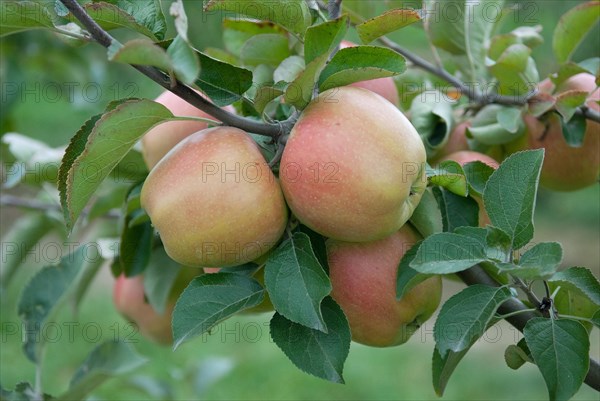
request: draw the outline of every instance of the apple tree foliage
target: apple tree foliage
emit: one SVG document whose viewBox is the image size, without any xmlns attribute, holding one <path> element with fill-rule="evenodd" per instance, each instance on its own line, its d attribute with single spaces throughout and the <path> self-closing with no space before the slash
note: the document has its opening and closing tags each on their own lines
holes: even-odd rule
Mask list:
<svg viewBox="0 0 600 401">
<path fill-rule="evenodd" d="M 317 92 L 369 79 L 395 77 L 402 95 L 402 104 L 425 143 L 429 158 L 445 146 L 456 123 L 456 110 L 467 110 L 475 115 L 468 136 L 478 151 L 505 144 L 524 134 L 521 114 L 558 113 L 570 146 L 581 146 L 586 125 L 585 104 L 587 94 L 575 91 L 559 97 L 537 95 L 535 88 L 541 78 L 531 52 L 542 40 L 539 27 L 524 26 L 509 32 L 502 31 L 501 18 L 486 18 L 484 11 L 512 12 L 501 0 L 423 2 L 421 10 L 403 7 L 402 2 L 324 2 L 304 0 L 205 0 L 204 12 L 222 12 L 225 49 L 197 50 L 190 41 L 186 13 L 199 13 L 199 3 L 174 2 L 166 14 L 159 0 L 126 0 L 82 1 L 83 10 L 102 30 L 91 30 L 65 0 L 1 1 L 0 34 L 4 36 L 34 29 L 49 30 L 79 46 L 95 40 L 106 47 L 108 61 L 132 65 L 175 89 L 189 86 L 203 91 L 215 106 L 235 105 L 239 115 L 221 121 L 250 131 L 277 173 L 278 140 Z M 425 238 L 404 255 L 397 279 L 398 298 L 431 275 L 459 275 L 469 286 L 452 296 L 441 308 L 435 324 L 432 368 L 434 389 L 441 396 L 456 366 L 488 328 L 505 318 L 523 331 L 524 339 L 506 349 L 506 363 L 515 370 L 526 362 L 536 364 L 545 380 L 550 400 L 570 399 L 584 382 L 599 387 L 598 363 L 590 360 L 589 332 L 600 325 L 600 283 L 584 266 L 559 270 L 563 253 L 559 242 L 533 243 L 536 195 L 545 151 L 519 151 L 505 158 L 497 171 L 478 161 L 461 166 L 449 160 L 427 170 L 429 187 L 410 221 Z M 51 164 L 62 158 L 55 175 L 13 174 L 4 186 L 56 187 L 61 207 L 23 214 L 6 237 L 28 249 L 64 223 L 71 236 L 84 236 L 84 227 L 107 215 L 119 218 L 120 246 L 115 257 L 101 247 L 97 251 L 109 261 L 114 275 L 134 276 L 144 272 L 148 301 L 158 310 L 162 310 L 179 265 L 167 257 L 140 202 L 141 184 L 148 173 L 135 143 L 151 128 L 167 120 L 182 120 L 162 105 L 147 99 L 115 99 L 102 114 L 90 117 L 73 136 L 64 153 L 14 132 L 3 137 L 17 168 L 33 163 Z M 276 310 L 269 325 L 273 342 L 299 369 L 326 380 L 344 383 L 343 370 L 352 337 L 345 314 L 331 297 L 324 238 L 303 225 L 291 226 L 263 265 L 252 264 L 195 278 L 181 295 L 173 315 L 174 348 L 236 314 L 259 304 L 268 294 Z M 83 246 L 72 250 L 58 264 L 45 267 L 24 287 L 17 311 L 29 333 L 23 340 L 23 351 L 32 362 L 41 366 L 45 343 L 38 341 L 40 329 L 65 302 L 77 306 L 104 259 L 92 263 Z M 597 75 L 600 59 L 574 60 L 573 53 L 599 19 L 600 2 L 590 0 L 568 11 L 554 29 L 552 48 L 561 67 L 549 77 L 556 85 L 583 71 Z M 99 344 L 82 362 L 61 399 L 81 399 L 108 377 L 134 369 L 147 360 L 122 341 Z M 436 66 L 406 51 L 385 36 L 411 25 L 422 27 L 444 66 Z M 53 399 L 24 382 L 11 391 L 1 390 L 6 399 Z M 23 251 L 8 259 L 3 269 L 2 286 L 8 286 L 22 261 Z M 481 197 L 491 224 L 479 227 L 478 206 L 469 196 Z M 446 81 L 434 102 L 419 101 L 418 94 Z M 360 46 L 338 50 L 342 39 L 354 32 L 361 41 Z M 457 9 L 457 18 L 440 18 L 434 11 L 441 6 Z M 51 204 L 49 192 L 41 190 L 35 204 Z M 543 281 L 545 290 L 539 300 L 531 284 Z M 106 34 L 130 31 L 124 43 Z M 264 286 L 251 276 L 257 269 L 264 269 Z M 175 23 L 174 37 L 166 37 L 167 20 Z M 588 307 L 570 310 L 572 303 L 585 303 Z M 95 239 L 102 245 L 103 233 L 94 231 Z"/>
</svg>

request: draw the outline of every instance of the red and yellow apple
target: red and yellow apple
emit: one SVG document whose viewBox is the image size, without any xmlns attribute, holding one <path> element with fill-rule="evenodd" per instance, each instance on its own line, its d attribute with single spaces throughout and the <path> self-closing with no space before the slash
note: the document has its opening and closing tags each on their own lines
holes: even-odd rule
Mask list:
<svg viewBox="0 0 600 401">
<path fill-rule="evenodd" d="M 174 146 L 188 136 L 196 132 L 205 129 L 209 125 L 205 122 L 193 121 L 171 121 L 163 123 L 153 128 L 144 135 L 141 140 L 143 157 L 148 169 L 152 169 Z M 163 105 L 168 109 L 176 116 L 181 117 L 185 116 L 192 117 L 208 118 L 214 120 L 211 116 L 195 107 L 171 92 L 165 91 L 154 100 Z M 234 112 L 233 107 L 227 105 L 226 110 L 230 112 Z"/>
<path fill-rule="evenodd" d="M 540 179 L 541 185 L 552 190 L 563 191 L 571 191 L 581 189 L 597 182 L 600 169 L 600 124 L 588 118 L 582 147 L 577 148 L 569 146 L 564 138 L 560 119 L 557 114 L 550 113 L 538 119 L 530 115 L 525 115 L 524 119 L 527 129 L 527 140 L 522 145 L 528 149 L 545 148 L 545 156 Z M 586 105 L 591 109 L 598 111 L 600 107 L 597 102 L 600 98 L 600 90 L 596 85 L 594 75 L 582 73 L 570 78 L 557 88 L 557 93 L 573 90 L 590 92 Z"/>
<path fill-rule="evenodd" d="M 398 345 L 407 341 L 410 337 L 435 311 L 440 303 L 442 286 L 440 275 L 431 277 L 409 290 L 400 300 L 396 300 L 396 280 L 399 262 L 403 256 L 421 237 L 407 224 L 389 237 L 373 242 L 355 243 L 327 240 L 327 246 L 330 278 L 332 286 L 332 296 L 341 307 L 348 319 L 353 341 L 372 346 L 383 347 Z"/>
<path fill-rule="evenodd" d="M 409 219 L 421 198 L 426 186 L 425 166 L 426 152 L 420 137 L 409 121 L 397 108 L 377 94 L 364 89 L 346 86 L 322 92 L 303 112 L 291 132 L 282 156 L 280 167 L 280 181 L 287 203 L 298 220 L 320 234 L 338 240 L 354 242 L 374 241 L 390 235 L 396 231 Z"/>
<path fill-rule="evenodd" d="M 384 78 L 380 78 L 357 82 L 350 85 L 351 86 L 363 88 L 369 90 L 378 94 L 386 99 L 397 107 L 399 106 L 400 102 L 398 90 L 392 77 L 388 77 Z M 340 49 L 358 46 L 350 41 L 342 41 L 340 47 Z"/>
<path fill-rule="evenodd" d="M 181 142 L 161 160 L 150 173 L 142 188 L 141 203 L 150 217 L 152 223 L 159 233 L 167 253 L 172 259 L 184 265 L 200 267 L 225 267 L 239 265 L 256 259 L 273 247 L 281 237 L 287 222 L 287 208 L 278 182 L 251 136 L 242 130 L 231 127 L 217 127 L 204 130 L 191 135 Z"/>
<path fill-rule="evenodd" d="M 136 325 L 143 336 L 157 343 L 167 345 L 173 342 L 171 320 L 176 301 L 185 288 L 193 278 L 203 273 L 195 269 L 183 268 L 176 279 L 170 292 L 166 307 L 164 313 L 159 313 L 147 302 L 144 287 L 143 275 L 139 275 L 132 277 L 127 277 L 122 273 L 115 281 L 113 293 L 113 300 L 117 311 L 130 321 Z"/>
</svg>

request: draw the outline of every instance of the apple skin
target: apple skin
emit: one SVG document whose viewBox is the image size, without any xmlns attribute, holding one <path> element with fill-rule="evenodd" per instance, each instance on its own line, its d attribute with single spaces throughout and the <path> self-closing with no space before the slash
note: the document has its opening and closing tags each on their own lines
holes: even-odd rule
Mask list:
<svg viewBox="0 0 600 401">
<path fill-rule="evenodd" d="M 136 325 L 143 336 L 159 344 L 169 345 L 173 342 L 171 321 L 175 304 L 179 296 L 192 279 L 202 274 L 202 272 L 196 269 L 182 268 L 182 270 L 178 275 L 169 296 L 165 310 L 162 314 L 158 313 L 146 300 L 144 289 L 143 275 L 139 275 L 132 277 L 126 277 L 123 273 L 115 280 L 113 292 L 113 300 L 116 310 L 128 320 Z"/>
<path fill-rule="evenodd" d="M 439 161 L 451 160 L 456 162 L 463 166 L 469 162 L 480 161 L 495 169 L 499 168 L 499 163 L 494 159 L 488 155 L 473 151 L 459 151 L 446 156 Z M 491 224 L 491 222 L 484 206 L 483 200 L 480 196 L 472 195 L 473 199 L 478 203 L 479 209 L 479 224 L 481 228 Z"/>
<path fill-rule="evenodd" d="M 436 310 L 440 302 L 442 290 L 441 276 L 434 276 L 415 286 L 398 301 L 396 297 L 396 280 L 399 262 L 408 249 L 421 238 L 409 225 L 405 225 L 398 231 L 386 238 L 377 241 L 365 243 L 353 243 L 329 240 L 327 242 L 329 273 L 332 286 L 332 296 L 340 306 L 348 318 L 353 341 L 374 347 L 386 347 L 399 345 L 407 341 L 411 336 Z"/>
<path fill-rule="evenodd" d="M 356 82 L 350 85 L 350 86 L 363 88 L 376 93 L 383 97 L 398 108 L 400 103 L 398 90 L 392 77 L 387 77 L 385 78 L 380 78 L 364 81 Z M 340 49 L 358 46 L 350 41 L 342 41 L 340 45 Z"/>
<path fill-rule="evenodd" d="M 298 219 L 313 230 L 327 237 L 343 241 L 358 242 L 371 241 L 383 238 L 398 230 L 410 217 L 418 204 L 426 187 L 425 165 L 426 155 L 424 146 L 416 130 L 399 110 L 379 95 L 364 89 L 346 86 L 322 92 L 303 112 L 291 132 L 282 156 L 280 167 L 280 179 L 282 188 L 289 206 Z"/>
<path fill-rule="evenodd" d="M 196 132 L 207 128 L 208 124 L 204 122 L 192 121 L 170 121 L 161 124 L 153 128 L 144 135 L 141 140 L 142 148 L 142 155 L 149 170 L 151 170 L 158 162 L 163 157 L 178 143 L 188 136 Z M 165 91 L 154 100 L 163 105 L 168 109 L 176 116 L 185 116 L 205 118 L 216 120 L 215 118 L 200 110 L 171 92 Z M 234 112 L 234 108 L 228 105 L 225 109 L 230 112 Z"/>
<path fill-rule="evenodd" d="M 167 253 L 172 259 L 184 265 L 199 267 L 226 267 L 239 265 L 256 259 L 273 247 L 279 240 L 287 224 L 287 209 L 280 186 L 263 157 L 258 146 L 246 132 L 232 127 L 218 127 L 206 129 L 193 134 L 181 142 L 162 159 L 148 175 L 141 192 L 141 203 L 160 235 Z"/>
<path fill-rule="evenodd" d="M 241 314 L 255 314 L 274 311 L 274 308 L 270 300 L 270 298 L 267 292 L 265 292 L 265 296 L 262 302 L 256 306 L 245 310 L 239 313 Z M 255 279 L 264 287 L 264 267 L 262 267 L 255 273 L 251 276 Z M 218 273 L 220 270 L 220 268 L 204 268 L 204 273 L 209 274 Z"/>
<path fill-rule="evenodd" d="M 545 156 L 540 179 L 540 183 L 543 187 L 557 191 L 572 191 L 584 188 L 597 182 L 600 169 L 600 124 L 587 119 L 583 146 L 579 148 L 570 147 L 564 138 L 559 117 L 555 114 L 549 114 L 539 120 L 530 115 L 525 115 L 524 119 L 527 129 L 527 140 L 524 144 L 527 149 L 545 148 Z M 600 90 L 596 88 L 594 75 L 582 73 L 571 77 L 557 88 L 558 93 L 568 90 L 595 91 L 589 95 L 586 105 L 590 108 L 599 111 L 600 107 L 596 102 L 600 97 Z"/>
</svg>

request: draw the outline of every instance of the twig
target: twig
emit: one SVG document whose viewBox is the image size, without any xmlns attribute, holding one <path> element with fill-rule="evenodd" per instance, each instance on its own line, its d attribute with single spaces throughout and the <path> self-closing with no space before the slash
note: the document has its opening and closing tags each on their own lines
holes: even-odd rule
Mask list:
<svg viewBox="0 0 600 401">
<path fill-rule="evenodd" d="M 589 120 L 591 120 L 600 123 L 600 112 L 590 108 L 584 105 L 580 107 L 576 110 L 576 114 L 580 115 Z"/>
<path fill-rule="evenodd" d="M 330 0 L 328 3 L 328 9 L 329 19 L 332 20 L 339 18 L 341 14 L 341 8 L 342 0 Z"/>
<path fill-rule="evenodd" d="M 236 127 L 246 131 L 276 138 L 283 134 L 288 133 L 295 121 L 289 120 L 273 123 L 263 123 L 232 114 L 222 109 L 205 99 L 188 86 L 178 81 L 173 82 L 170 77 L 154 67 L 135 65 L 131 65 L 136 69 L 166 89 L 172 92 L 194 106 L 223 122 L 224 124 Z M 76 0 L 60 0 L 63 5 L 69 10 L 78 21 L 82 23 L 96 42 L 107 48 L 113 43 L 119 43 L 97 24 L 86 12 L 79 4 Z"/>
<path fill-rule="evenodd" d="M 531 312 L 525 312 L 529 308 L 516 298 L 511 298 L 502 304 L 498 309 L 498 313 L 502 315 L 513 314 L 505 319 L 517 329 L 522 332 L 527 322 L 533 318 L 540 317 L 539 313 Z M 479 266 L 475 266 L 458 274 L 462 281 L 468 285 L 482 284 L 497 287 L 501 285 L 486 273 L 484 269 Z M 585 378 L 585 383 L 595 390 L 600 391 L 600 363 L 594 359 L 590 357 L 590 366 L 587 374 Z M 520 310 L 524 313 L 514 314 L 513 313 Z"/>
</svg>

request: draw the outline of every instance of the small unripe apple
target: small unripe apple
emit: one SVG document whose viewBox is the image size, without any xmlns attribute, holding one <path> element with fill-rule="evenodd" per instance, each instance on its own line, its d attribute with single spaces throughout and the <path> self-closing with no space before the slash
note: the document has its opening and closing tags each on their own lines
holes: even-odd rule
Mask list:
<svg viewBox="0 0 600 401">
<path fill-rule="evenodd" d="M 208 123 L 195 121 L 170 121 L 161 124 L 153 128 L 144 135 L 141 141 L 143 158 L 150 171 L 158 162 L 165 155 L 178 143 L 189 135 L 208 127 Z M 193 106 L 178 96 L 169 91 L 165 91 L 154 100 L 163 105 L 168 109 L 176 116 L 181 117 L 185 116 L 192 117 L 208 118 L 214 120 L 215 118 Z M 227 105 L 226 110 L 230 112 L 234 112 L 233 107 Z"/>
<path fill-rule="evenodd" d="M 404 254 L 421 238 L 409 225 L 405 225 L 400 230 L 388 237 L 374 242 L 355 243 L 327 240 L 327 246 L 330 278 L 332 286 L 332 296 L 341 307 L 348 319 L 353 341 L 372 346 L 383 347 L 398 345 L 407 341 L 410 337 L 435 311 L 440 303 L 442 284 L 440 276 L 431 277 L 408 291 L 400 300 L 396 300 L 396 281 L 399 263 Z"/>
<path fill-rule="evenodd" d="M 295 215 L 301 222 L 322 235 L 338 240 L 356 242 L 371 241 L 383 238 L 398 230 L 410 217 L 418 204 L 426 187 L 425 166 L 426 152 L 420 137 L 409 121 L 397 108 L 380 96 L 365 89 L 346 86 L 325 91 L 308 105 L 292 130 L 283 153 L 280 168 L 280 181 L 288 204 Z"/>
<path fill-rule="evenodd" d="M 399 106 L 400 102 L 398 90 L 392 77 L 387 77 L 381 78 L 357 82 L 350 85 L 351 86 L 363 88 L 369 90 L 378 94 L 386 99 L 397 107 Z M 350 41 L 342 41 L 340 45 L 340 49 L 358 46 Z"/>
<path fill-rule="evenodd" d="M 570 147 L 564 138 L 560 118 L 555 114 L 551 114 L 538 119 L 530 115 L 525 115 L 524 119 L 527 129 L 527 136 L 528 142 L 524 144 L 528 149 L 545 148 L 545 156 L 540 179 L 541 185 L 552 190 L 563 191 L 571 191 L 581 189 L 597 182 L 600 169 L 600 123 L 587 119 L 584 140 L 582 146 L 578 148 Z M 596 103 L 600 98 L 600 90 L 596 87 L 594 75 L 583 73 L 571 77 L 557 88 L 558 93 L 570 90 L 575 90 L 593 92 L 588 97 L 587 106 L 594 110 L 600 110 L 600 106 Z"/>
<path fill-rule="evenodd" d="M 439 162 L 446 160 L 451 160 L 456 162 L 463 166 L 469 162 L 480 161 L 495 169 L 499 168 L 499 163 L 491 157 L 485 154 L 473 151 L 459 151 L 446 156 Z M 482 227 L 492 224 L 484 207 L 483 199 L 477 195 L 472 195 L 473 199 L 478 203 L 479 209 L 479 225 Z"/>
<path fill-rule="evenodd" d="M 216 127 L 197 132 L 180 143 L 160 161 L 150 173 L 142 188 L 141 203 L 160 235 L 167 253 L 174 260 L 184 265 L 200 267 L 225 267 L 239 265 L 256 259 L 273 247 L 281 237 L 287 222 L 287 209 L 279 184 L 261 153 L 259 147 L 247 132 L 231 127 Z"/>
<path fill-rule="evenodd" d="M 144 289 L 143 275 L 139 275 L 132 277 L 127 277 L 122 273 L 115 281 L 113 293 L 113 300 L 117 311 L 130 321 L 136 325 L 143 336 L 157 343 L 167 345 L 172 343 L 172 324 L 171 326 L 172 314 L 178 297 L 193 278 L 201 274 L 198 270 L 186 268 L 182 268 L 171 290 L 164 313 L 158 313 L 147 301 Z"/>
</svg>

